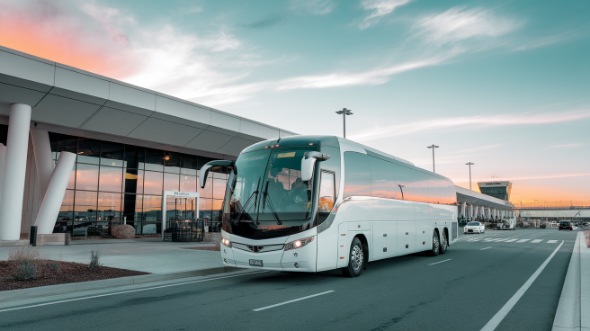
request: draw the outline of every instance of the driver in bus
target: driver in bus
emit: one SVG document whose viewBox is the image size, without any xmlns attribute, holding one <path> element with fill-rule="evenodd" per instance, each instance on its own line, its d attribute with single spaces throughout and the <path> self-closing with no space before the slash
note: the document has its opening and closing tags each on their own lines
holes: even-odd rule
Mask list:
<svg viewBox="0 0 590 331">
<path fill-rule="evenodd" d="M 302 179 L 298 177 L 293 183 L 291 187 L 291 191 L 289 193 L 289 201 L 294 203 L 297 204 L 302 204 L 308 201 L 307 194 L 307 188 L 305 184 L 303 183 Z"/>
</svg>

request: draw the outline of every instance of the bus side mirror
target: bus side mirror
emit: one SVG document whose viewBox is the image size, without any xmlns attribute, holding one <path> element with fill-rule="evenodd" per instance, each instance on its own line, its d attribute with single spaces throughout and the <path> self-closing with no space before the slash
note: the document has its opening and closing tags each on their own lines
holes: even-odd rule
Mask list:
<svg viewBox="0 0 590 331">
<path fill-rule="evenodd" d="M 200 187 L 204 188 L 206 184 L 206 180 L 209 172 L 228 173 L 235 169 L 235 162 L 228 160 L 215 160 L 207 163 L 201 167 L 199 175 L 199 179 Z"/>
<path fill-rule="evenodd" d="M 304 156 L 301 161 L 301 179 L 305 182 L 310 180 L 313 176 L 314 168 L 316 160 L 319 161 L 324 161 L 329 159 L 330 157 L 329 155 L 314 151 L 310 152 L 306 152 Z"/>
</svg>

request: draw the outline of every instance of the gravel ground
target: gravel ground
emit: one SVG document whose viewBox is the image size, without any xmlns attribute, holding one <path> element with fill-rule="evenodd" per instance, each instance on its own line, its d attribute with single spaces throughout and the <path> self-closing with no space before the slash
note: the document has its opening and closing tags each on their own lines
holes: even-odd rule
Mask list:
<svg viewBox="0 0 590 331">
<path fill-rule="evenodd" d="M 147 273 L 101 266 L 90 269 L 88 264 L 38 259 L 31 264 L 25 266 L 22 262 L 18 260 L 0 261 L 0 291 L 30 288 L 35 287 L 68 283 L 90 281 L 146 274 Z M 30 278 L 25 280 L 20 280 L 17 278 Z"/>
</svg>

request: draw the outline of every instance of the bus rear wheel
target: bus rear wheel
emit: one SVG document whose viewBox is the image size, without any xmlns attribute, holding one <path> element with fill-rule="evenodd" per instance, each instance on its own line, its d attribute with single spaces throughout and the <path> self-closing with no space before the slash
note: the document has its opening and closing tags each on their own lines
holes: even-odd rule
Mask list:
<svg viewBox="0 0 590 331">
<path fill-rule="evenodd" d="M 440 243 L 439 236 L 437 231 L 433 231 L 432 244 L 432 248 L 430 251 L 430 255 L 433 256 L 438 256 L 440 251 Z"/>
<path fill-rule="evenodd" d="M 443 231 L 443 233 L 440 242 L 440 247 L 439 252 L 441 255 L 446 253 L 448 246 L 448 242 L 447 233 Z"/>
<path fill-rule="evenodd" d="M 364 267 L 365 261 L 365 254 L 364 247 L 361 241 L 358 237 L 355 237 L 352 242 L 350 250 L 348 266 L 343 269 L 344 276 L 353 277 L 357 277 L 361 274 Z"/>
</svg>

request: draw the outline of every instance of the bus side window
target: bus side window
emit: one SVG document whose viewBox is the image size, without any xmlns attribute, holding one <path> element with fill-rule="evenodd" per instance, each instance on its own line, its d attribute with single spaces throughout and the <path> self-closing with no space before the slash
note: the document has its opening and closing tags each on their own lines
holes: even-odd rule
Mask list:
<svg viewBox="0 0 590 331">
<path fill-rule="evenodd" d="M 318 205 L 318 215 L 317 224 L 321 224 L 327 217 L 332 209 L 334 205 L 335 199 L 335 177 L 334 173 L 323 170 L 321 173 L 320 184 L 319 198 Z"/>
</svg>

